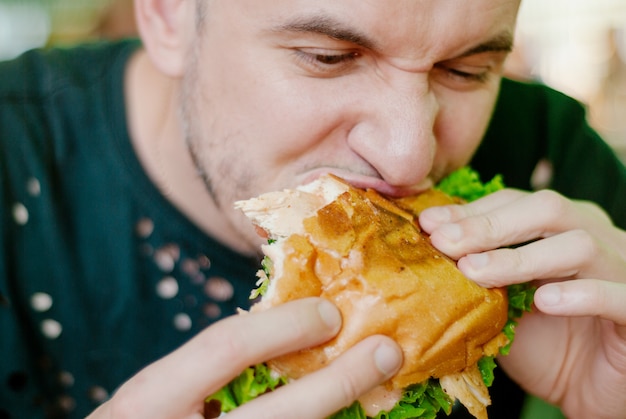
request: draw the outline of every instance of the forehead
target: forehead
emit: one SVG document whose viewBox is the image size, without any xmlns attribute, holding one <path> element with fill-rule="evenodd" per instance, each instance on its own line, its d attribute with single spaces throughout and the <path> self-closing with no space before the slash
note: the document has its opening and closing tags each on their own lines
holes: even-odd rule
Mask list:
<svg viewBox="0 0 626 419">
<path fill-rule="evenodd" d="M 213 0 L 211 8 L 215 20 L 228 19 L 233 26 L 266 32 L 291 34 L 295 33 L 318 32 L 332 36 L 334 30 L 344 40 L 346 34 L 351 34 L 356 42 L 370 48 L 383 50 L 386 54 L 405 57 L 420 57 L 462 53 L 468 44 L 484 42 L 500 35 L 513 33 L 520 0 Z"/>
</svg>

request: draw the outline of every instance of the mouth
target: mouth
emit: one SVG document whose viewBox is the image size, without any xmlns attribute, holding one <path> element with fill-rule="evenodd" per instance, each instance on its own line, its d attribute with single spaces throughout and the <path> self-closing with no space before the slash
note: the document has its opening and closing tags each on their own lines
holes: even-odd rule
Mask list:
<svg viewBox="0 0 626 419">
<path fill-rule="evenodd" d="M 416 195 L 434 187 L 434 181 L 429 177 L 423 179 L 420 183 L 413 185 L 392 185 L 380 178 L 339 169 L 333 168 L 320 168 L 306 174 L 303 178 L 302 184 L 306 184 L 325 174 L 332 174 L 341 178 L 357 188 L 364 189 L 373 189 L 386 196 L 393 198 L 400 198 L 413 195 Z"/>
</svg>

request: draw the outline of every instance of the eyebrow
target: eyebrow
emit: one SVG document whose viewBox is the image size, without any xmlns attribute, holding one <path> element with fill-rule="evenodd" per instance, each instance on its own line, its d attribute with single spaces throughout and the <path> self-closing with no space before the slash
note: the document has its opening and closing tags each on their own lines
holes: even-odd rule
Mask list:
<svg viewBox="0 0 626 419">
<path fill-rule="evenodd" d="M 326 36 L 333 39 L 341 41 L 349 42 L 367 49 L 376 49 L 376 42 L 366 35 L 359 31 L 331 17 L 323 15 L 318 16 L 314 16 L 298 17 L 284 24 L 279 25 L 273 28 L 273 31 L 278 32 L 312 33 Z M 509 31 L 505 31 L 492 38 L 469 49 L 458 56 L 458 58 L 474 55 L 486 52 L 511 52 L 513 45 L 513 36 Z"/>
<path fill-rule="evenodd" d="M 310 16 L 297 18 L 287 23 L 279 25 L 272 29 L 276 32 L 291 32 L 312 33 L 326 36 L 336 40 L 348 42 L 369 49 L 375 49 L 376 43 L 366 35 L 353 28 L 352 28 L 337 20 L 327 16 L 315 16 Z"/>
<path fill-rule="evenodd" d="M 460 54 L 459 58 L 478 54 L 488 52 L 511 52 L 513 48 L 513 36 L 509 31 L 505 31 L 487 41 L 480 44 Z"/>
</svg>

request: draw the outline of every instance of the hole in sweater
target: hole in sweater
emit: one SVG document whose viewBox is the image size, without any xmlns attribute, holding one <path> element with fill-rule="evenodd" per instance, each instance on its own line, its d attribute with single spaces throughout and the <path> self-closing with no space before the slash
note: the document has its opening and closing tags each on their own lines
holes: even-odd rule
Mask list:
<svg viewBox="0 0 626 419">
<path fill-rule="evenodd" d="M 154 230 L 154 224 L 152 220 L 148 218 L 142 218 L 136 225 L 136 232 L 138 236 L 144 239 L 148 238 L 152 233 Z"/>
<path fill-rule="evenodd" d="M 35 311 L 40 312 L 45 312 L 49 310 L 53 305 L 53 301 L 52 297 L 48 294 L 39 292 L 41 293 L 36 293 L 31 296 L 31 306 Z"/>
<path fill-rule="evenodd" d="M 62 395 L 64 396 L 59 397 L 57 403 L 60 410 L 67 413 L 71 412 L 75 409 L 76 405 L 76 400 L 70 396 L 66 395 Z"/>
<path fill-rule="evenodd" d="M 22 203 L 17 203 L 13 205 L 12 213 L 14 221 L 19 225 L 23 226 L 27 224 L 29 219 L 29 214 L 28 210 Z"/>
<path fill-rule="evenodd" d="M 173 277 L 169 276 L 164 278 L 157 283 L 156 291 L 158 296 L 163 299 L 170 299 L 175 298 L 179 291 L 179 286 L 177 280 Z"/>
<path fill-rule="evenodd" d="M 61 324 L 57 320 L 47 319 L 41 323 L 41 330 L 44 336 L 50 339 L 56 339 L 61 335 L 63 328 Z"/>
<path fill-rule="evenodd" d="M 60 384 L 64 387 L 68 388 L 73 386 L 75 381 L 75 380 L 74 376 L 70 373 L 66 371 L 63 371 L 59 373 L 59 375 L 58 379 Z"/>
<path fill-rule="evenodd" d="M 180 313 L 175 316 L 173 321 L 174 325 L 174 326 L 177 330 L 182 332 L 189 331 L 192 327 L 192 321 L 190 317 L 186 314 L 184 313 Z"/>
<path fill-rule="evenodd" d="M 234 292 L 234 288 L 232 284 L 227 280 L 223 278 L 217 277 L 213 277 L 208 280 L 205 285 L 205 291 L 206 295 L 218 302 L 224 302 L 229 300 L 233 298 Z"/>
<path fill-rule="evenodd" d="M 216 319 L 220 317 L 222 313 L 222 311 L 220 307 L 216 304 L 212 303 L 208 303 L 204 305 L 203 311 L 205 315 L 206 316 L 211 319 Z"/>
<path fill-rule="evenodd" d="M 102 387 L 98 386 L 94 386 L 90 388 L 89 393 L 89 398 L 93 401 L 97 403 L 102 403 L 108 399 L 109 395 L 107 391 L 107 390 Z"/>
<path fill-rule="evenodd" d="M 29 194 L 33 197 L 37 197 L 40 196 L 41 192 L 41 186 L 39 180 L 35 178 L 30 178 L 27 182 L 27 190 Z"/>
<path fill-rule="evenodd" d="M 154 260 L 156 264 L 162 272 L 172 272 L 176 264 L 180 258 L 180 249 L 177 245 L 171 244 L 156 250 L 154 256 Z"/>
</svg>

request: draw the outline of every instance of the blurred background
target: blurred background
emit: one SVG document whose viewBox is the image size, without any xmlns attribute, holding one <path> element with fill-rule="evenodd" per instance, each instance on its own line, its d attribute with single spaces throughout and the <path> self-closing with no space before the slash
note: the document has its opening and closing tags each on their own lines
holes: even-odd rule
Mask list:
<svg viewBox="0 0 626 419">
<path fill-rule="evenodd" d="M 74 43 L 103 37 L 112 38 L 117 38 L 134 34 L 135 30 L 132 7 L 132 0 L 0 0 L 0 59 L 9 59 L 29 48 L 51 45 L 69 45 Z"/>
<path fill-rule="evenodd" d="M 579 100 L 588 106 L 590 123 L 615 149 L 626 163 L 626 0 L 522 0 L 516 39 L 516 47 L 507 64 L 507 72 L 510 77 L 525 80 L 538 80 Z"/>
<path fill-rule="evenodd" d="M 626 0 L 522 0 L 515 50 L 507 64 L 507 74 L 515 79 L 541 81 L 576 98 L 588 106 L 590 122 L 615 149 L 626 163 Z M 134 35 L 135 29 L 132 14 L 132 0 L 0 0 L 0 59 L 9 59 L 30 48 L 51 45 L 69 45 L 73 43 L 101 38 L 117 38 Z"/>
</svg>

